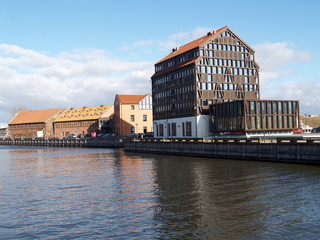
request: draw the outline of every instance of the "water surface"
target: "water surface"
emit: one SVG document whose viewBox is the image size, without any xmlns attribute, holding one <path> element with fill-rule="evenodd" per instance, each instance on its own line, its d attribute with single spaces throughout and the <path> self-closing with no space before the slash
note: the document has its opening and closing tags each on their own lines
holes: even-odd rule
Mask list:
<svg viewBox="0 0 320 240">
<path fill-rule="evenodd" d="M 0 239 L 318 239 L 320 235 L 320 168 L 316 166 L 276 163 L 199 158 L 137 154 L 129 154 L 117 149 L 57 148 L 0 146 Z"/>
</svg>

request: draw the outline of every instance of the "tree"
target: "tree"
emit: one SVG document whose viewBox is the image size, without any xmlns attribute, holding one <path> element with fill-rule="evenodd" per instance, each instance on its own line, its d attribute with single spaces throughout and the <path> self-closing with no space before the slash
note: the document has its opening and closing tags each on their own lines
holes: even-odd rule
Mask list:
<svg viewBox="0 0 320 240">
<path fill-rule="evenodd" d="M 16 107 L 18 106 L 14 106 L 11 111 L 11 114 L 13 117 L 17 115 L 15 114 L 17 114 L 21 111 L 26 111 L 30 110 L 26 107 L 21 105 L 20 106 Z"/>
</svg>

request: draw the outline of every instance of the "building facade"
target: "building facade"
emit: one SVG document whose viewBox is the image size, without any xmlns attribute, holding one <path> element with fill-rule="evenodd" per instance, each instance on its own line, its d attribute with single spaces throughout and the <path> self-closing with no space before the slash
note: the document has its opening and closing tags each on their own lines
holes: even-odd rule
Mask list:
<svg viewBox="0 0 320 240">
<path fill-rule="evenodd" d="M 17 114 L 9 123 L 8 136 L 13 138 L 24 137 L 28 138 L 43 137 L 54 137 L 53 121 L 58 117 L 63 110 L 61 107 L 57 109 L 40 110 L 28 111 L 22 111 Z"/>
<path fill-rule="evenodd" d="M 209 106 L 219 103 L 229 102 L 247 99 L 250 100 L 260 100 L 259 66 L 255 59 L 255 51 L 244 41 L 227 26 L 217 30 L 213 31 L 202 37 L 180 47 L 174 48 L 170 54 L 155 64 L 155 74 L 151 77 L 152 81 L 153 108 L 154 126 L 154 136 L 160 138 L 203 138 L 213 134 L 210 130 L 210 121 Z"/>
<path fill-rule="evenodd" d="M 237 101 L 214 104 L 210 106 L 210 131 L 223 133 L 227 132 L 250 135 L 262 135 L 281 134 L 285 132 L 290 133 L 294 130 L 299 128 L 300 119 L 299 108 L 299 101 L 269 100 L 237 100 Z"/>
<path fill-rule="evenodd" d="M 117 94 L 114 101 L 114 110 L 115 134 L 122 136 L 126 136 L 131 133 L 141 134 L 145 134 L 149 132 L 153 132 L 153 128 L 152 103 L 152 98 L 151 94 L 141 95 L 123 95 Z"/>
<path fill-rule="evenodd" d="M 73 133 L 75 136 L 88 134 L 92 133 L 96 134 L 101 131 L 104 124 L 112 122 L 112 118 L 114 113 L 114 107 L 111 105 L 100 105 L 102 106 L 89 107 L 77 108 L 73 108 L 64 110 L 58 118 L 54 121 L 54 125 L 55 137 L 61 138 L 66 137 Z"/>
</svg>

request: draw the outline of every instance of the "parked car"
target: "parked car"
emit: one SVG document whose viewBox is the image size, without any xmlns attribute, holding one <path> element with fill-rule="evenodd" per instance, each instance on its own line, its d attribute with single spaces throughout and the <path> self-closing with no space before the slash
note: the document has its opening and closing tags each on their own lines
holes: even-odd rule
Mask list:
<svg viewBox="0 0 320 240">
<path fill-rule="evenodd" d="M 138 138 L 139 136 L 139 135 L 135 133 L 132 133 L 128 134 L 128 137 L 131 138 Z"/>
<path fill-rule="evenodd" d="M 116 134 L 114 133 L 107 133 L 108 138 L 109 137 L 116 136 Z"/>
<path fill-rule="evenodd" d="M 68 138 L 76 138 L 76 135 L 74 134 L 70 134 L 69 133 Z"/>
<path fill-rule="evenodd" d="M 144 136 L 144 138 L 153 138 L 154 137 L 154 133 L 152 132 L 147 132 Z"/>
<path fill-rule="evenodd" d="M 85 134 L 84 137 L 91 137 L 93 136 L 89 133 L 87 134 Z"/>
<path fill-rule="evenodd" d="M 95 132 L 91 132 L 91 136 L 93 137 L 97 137 L 97 133 Z"/>
<path fill-rule="evenodd" d="M 109 135 L 105 133 L 101 133 L 96 136 L 99 138 L 103 138 L 108 136 Z"/>
</svg>

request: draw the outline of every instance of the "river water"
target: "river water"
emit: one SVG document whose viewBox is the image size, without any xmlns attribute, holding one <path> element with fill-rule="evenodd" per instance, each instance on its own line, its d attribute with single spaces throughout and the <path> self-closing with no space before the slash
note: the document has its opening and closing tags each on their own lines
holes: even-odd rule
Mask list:
<svg viewBox="0 0 320 240">
<path fill-rule="evenodd" d="M 0 146 L 0 239 L 320 239 L 320 168 L 316 166 L 248 161 L 213 159 L 126 153 L 122 150 L 113 149 L 64 148 L 22 147 Z"/>
</svg>

